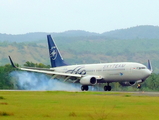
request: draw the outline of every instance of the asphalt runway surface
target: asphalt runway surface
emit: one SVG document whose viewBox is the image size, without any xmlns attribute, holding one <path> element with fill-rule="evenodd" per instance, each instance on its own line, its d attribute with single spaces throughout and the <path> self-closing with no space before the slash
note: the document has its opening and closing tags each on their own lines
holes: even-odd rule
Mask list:
<svg viewBox="0 0 159 120">
<path fill-rule="evenodd" d="M 124 93 L 127 94 L 125 93 L 130 94 L 134 96 L 159 96 L 159 92 L 143 92 L 145 91 L 134 92 L 120 91 L 108 91 L 110 92 L 106 91 L 65 91 L 68 92 L 101 92 L 110 93 L 105 95 L 116 95 L 113 93 L 122 93 L 120 94 Z M 5 91 L 18 91 L 16 92 L 21 91 L 25 91 L 23 92 L 28 91 L 37 91 L 35 90 L 0 90 L 0 92 Z M 36 92 L 40 91 L 38 92 L 46 91 L 48 90 L 39 90 Z M 60 91 L 60 90 L 52 90 L 55 91 Z M 64 90 L 61 90 L 61 92 L 62 91 Z"/>
<path fill-rule="evenodd" d="M 121 92 L 121 93 L 130 93 L 131 94 L 132 93 L 133 96 L 159 96 L 159 92 L 144 92 L 144 91 L 140 91 L 140 92 Z M 119 92 L 120 93 L 120 92 Z"/>
</svg>

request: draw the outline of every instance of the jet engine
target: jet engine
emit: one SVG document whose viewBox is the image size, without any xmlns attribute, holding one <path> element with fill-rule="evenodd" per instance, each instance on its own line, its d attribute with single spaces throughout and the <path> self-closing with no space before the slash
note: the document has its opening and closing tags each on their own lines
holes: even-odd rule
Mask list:
<svg viewBox="0 0 159 120">
<path fill-rule="evenodd" d="M 95 85 L 97 83 L 97 79 L 95 77 L 89 76 L 84 76 L 86 77 L 82 77 L 80 80 L 80 83 L 83 85 Z"/>
<path fill-rule="evenodd" d="M 120 85 L 125 86 L 132 86 L 136 84 L 137 83 L 133 81 L 131 82 L 120 82 L 119 81 Z"/>
</svg>

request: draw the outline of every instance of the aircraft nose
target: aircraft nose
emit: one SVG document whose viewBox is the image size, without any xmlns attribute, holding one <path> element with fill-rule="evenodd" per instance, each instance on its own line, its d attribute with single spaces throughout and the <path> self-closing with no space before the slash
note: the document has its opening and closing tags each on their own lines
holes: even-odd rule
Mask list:
<svg viewBox="0 0 159 120">
<path fill-rule="evenodd" d="M 152 73 L 152 70 L 151 72 L 148 68 L 144 73 L 145 78 L 149 77 Z"/>
</svg>

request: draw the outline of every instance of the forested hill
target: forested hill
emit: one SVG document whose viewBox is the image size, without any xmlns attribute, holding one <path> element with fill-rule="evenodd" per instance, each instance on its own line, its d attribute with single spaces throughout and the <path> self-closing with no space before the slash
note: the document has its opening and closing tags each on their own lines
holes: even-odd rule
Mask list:
<svg viewBox="0 0 159 120">
<path fill-rule="evenodd" d="M 60 33 L 46 33 L 42 32 L 30 33 L 17 35 L 5 34 L 0 34 L 0 42 L 6 41 L 9 42 L 29 42 L 38 41 L 46 39 L 46 35 L 49 34 L 50 34 L 54 37 L 72 37 L 70 38 L 75 37 L 90 37 L 97 36 L 95 37 L 99 36 L 100 38 L 100 34 L 96 33 L 93 33 L 80 30 L 71 30 L 69 31 L 68 31 Z"/>
<path fill-rule="evenodd" d="M 56 38 L 57 37 L 84 37 L 85 40 L 85 37 L 92 39 L 159 39 L 159 27 L 157 26 L 144 25 L 142 26 L 138 26 L 125 29 L 113 30 L 114 31 L 105 32 L 101 34 L 97 33 L 84 31 L 80 30 L 72 30 L 59 33 L 46 33 L 42 32 L 30 33 L 17 35 L 5 34 L 0 34 L 0 41 L 17 42 L 22 42 L 37 41 L 46 39 L 46 35 L 49 34 Z"/>
<path fill-rule="evenodd" d="M 146 65 L 149 58 L 152 62 L 153 68 L 155 72 L 159 73 L 159 27 L 153 26 L 137 26 L 139 27 L 134 27 L 126 29 L 120 30 L 116 30 L 108 32 L 102 34 L 86 32 L 86 31 L 73 30 L 60 33 L 50 33 L 54 39 L 60 50 L 62 55 L 66 62 L 72 64 L 94 63 L 117 62 L 138 62 L 142 63 Z M 22 35 L 14 35 L 0 34 L 0 65 L 4 65 L 9 63 L 8 55 L 12 56 L 13 60 L 18 64 L 23 65 L 27 61 L 38 63 L 42 63 L 48 65 L 50 64 L 49 60 L 49 56 L 46 38 L 47 33 L 30 33 Z"/>
<path fill-rule="evenodd" d="M 141 26 L 133 27 L 125 29 L 121 29 L 108 32 L 103 33 L 102 35 L 107 37 L 119 39 L 159 39 L 159 27 L 157 26 L 150 26 L 146 25 L 148 26 Z"/>
</svg>

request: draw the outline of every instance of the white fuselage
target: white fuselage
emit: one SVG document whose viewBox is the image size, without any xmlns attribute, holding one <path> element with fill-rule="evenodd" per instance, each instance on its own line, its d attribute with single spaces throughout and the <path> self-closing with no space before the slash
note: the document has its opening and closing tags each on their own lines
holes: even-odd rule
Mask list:
<svg viewBox="0 0 159 120">
<path fill-rule="evenodd" d="M 51 68 L 56 72 L 69 73 L 76 74 L 87 75 L 94 76 L 98 76 L 102 78 L 105 82 L 117 82 L 130 81 L 145 80 L 151 73 L 151 71 L 144 65 L 139 63 L 129 62 L 120 62 L 118 63 L 108 63 L 92 64 L 74 65 L 58 67 L 54 68 Z"/>
</svg>

